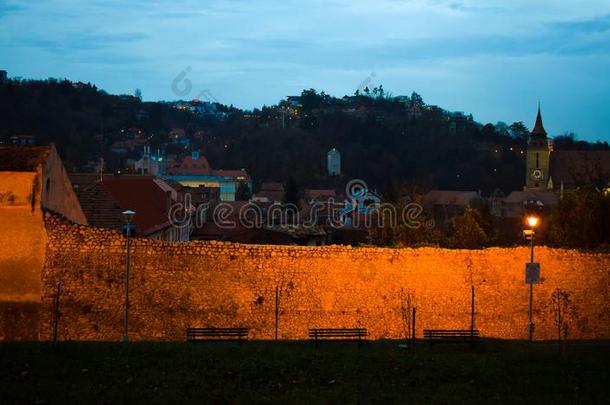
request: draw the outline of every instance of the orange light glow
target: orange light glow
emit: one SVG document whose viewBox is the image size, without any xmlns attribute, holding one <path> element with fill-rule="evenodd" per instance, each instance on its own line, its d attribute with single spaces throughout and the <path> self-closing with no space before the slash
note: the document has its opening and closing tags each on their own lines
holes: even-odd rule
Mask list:
<svg viewBox="0 0 610 405">
<path fill-rule="evenodd" d="M 534 228 L 538 226 L 540 220 L 539 217 L 532 215 L 531 215 L 527 217 L 526 220 L 527 223 L 530 228 Z"/>
</svg>

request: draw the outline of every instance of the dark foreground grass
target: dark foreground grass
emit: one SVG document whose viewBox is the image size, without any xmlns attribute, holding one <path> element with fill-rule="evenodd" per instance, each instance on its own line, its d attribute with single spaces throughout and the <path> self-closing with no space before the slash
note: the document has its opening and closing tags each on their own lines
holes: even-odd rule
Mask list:
<svg viewBox="0 0 610 405">
<path fill-rule="evenodd" d="M 380 341 L 363 344 L 329 343 L 316 346 L 309 342 L 269 342 L 253 341 L 245 343 L 135 343 L 127 344 L 107 342 L 31 343 L 0 343 L 0 403 L 267 403 L 497 403 L 608 403 L 610 399 L 610 342 L 570 342 L 561 356 L 555 343 L 539 343 L 484 341 L 475 348 L 459 345 L 430 347 L 421 343 L 411 350 L 399 349 L 398 342 Z"/>
</svg>

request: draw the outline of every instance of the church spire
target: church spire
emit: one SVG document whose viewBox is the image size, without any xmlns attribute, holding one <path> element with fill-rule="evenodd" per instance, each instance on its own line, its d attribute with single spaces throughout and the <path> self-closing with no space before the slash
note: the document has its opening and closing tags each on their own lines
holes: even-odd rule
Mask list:
<svg viewBox="0 0 610 405">
<path fill-rule="evenodd" d="M 542 120 L 540 106 L 540 102 L 538 105 L 538 109 L 537 116 L 534 128 L 532 131 L 532 135 L 539 135 L 545 137 L 547 136 L 547 132 L 544 128 Z"/>
</svg>

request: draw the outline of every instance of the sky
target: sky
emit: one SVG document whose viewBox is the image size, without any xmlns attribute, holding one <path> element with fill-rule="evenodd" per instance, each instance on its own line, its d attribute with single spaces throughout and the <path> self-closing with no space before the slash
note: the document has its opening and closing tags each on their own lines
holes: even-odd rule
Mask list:
<svg viewBox="0 0 610 405">
<path fill-rule="evenodd" d="M 298 95 L 303 88 L 314 88 L 339 97 L 356 91 L 362 84 L 381 85 L 395 96 L 419 92 L 427 103 L 452 111 L 472 113 L 476 121 L 487 123 L 523 121 L 530 129 L 534 123 L 537 105 L 540 100 L 546 130 L 553 136 L 573 131 L 579 139 L 610 141 L 610 0 L 327 0 L 273 1 L 251 0 L 92 0 L 84 1 L 52 0 L 0 1 L 0 69 L 6 69 L 10 77 L 42 79 L 53 77 L 93 83 L 112 94 L 132 94 L 139 87 L 145 100 L 207 99 L 248 109 L 275 104 L 287 95 Z"/>
</svg>

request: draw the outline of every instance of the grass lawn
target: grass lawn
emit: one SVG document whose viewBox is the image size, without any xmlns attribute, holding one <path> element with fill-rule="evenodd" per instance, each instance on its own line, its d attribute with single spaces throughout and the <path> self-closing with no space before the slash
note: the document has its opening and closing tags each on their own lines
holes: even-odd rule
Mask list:
<svg viewBox="0 0 610 405">
<path fill-rule="evenodd" d="M 253 341 L 244 343 L 212 342 L 191 344 L 178 342 L 166 343 L 73 342 L 57 343 L 0 343 L 0 403 L 109 403 L 327 403 L 552 403 L 610 403 L 610 342 L 570 342 L 561 356 L 555 343 L 540 343 L 485 341 L 473 349 L 468 345 L 439 345 L 431 347 L 421 343 L 411 350 L 400 349 L 396 341 L 376 341 L 363 344 L 338 342 L 315 345 L 309 342 L 278 342 Z"/>
</svg>

